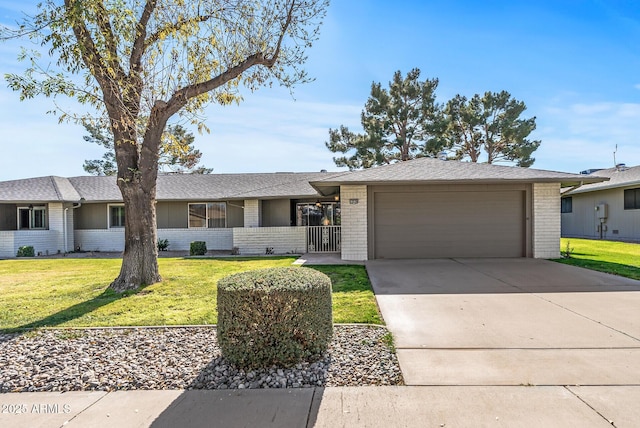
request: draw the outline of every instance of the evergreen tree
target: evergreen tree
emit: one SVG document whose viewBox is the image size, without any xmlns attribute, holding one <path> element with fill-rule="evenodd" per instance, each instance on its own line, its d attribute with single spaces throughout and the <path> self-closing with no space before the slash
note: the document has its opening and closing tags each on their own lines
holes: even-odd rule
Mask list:
<svg viewBox="0 0 640 428">
<path fill-rule="evenodd" d="M 519 118 L 526 109 L 525 103 L 514 99 L 506 90 L 498 93 L 487 92 L 482 96 L 477 94 L 468 100 L 465 96 L 458 95 L 448 102 L 445 111 L 446 116 L 449 124 L 447 134 L 449 145 L 455 152 L 455 159 L 466 159 L 476 163 L 486 157 L 486 162 L 491 164 L 502 161 L 515 162 L 517 166 L 530 167 L 536 159 L 530 156 L 542 143 L 538 140 L 528 140 L 528 136 L 536 128 L 535 117 L 529 118 Z"/>
<path fill-rule="evenodd" d="M 346 166 L 350 169 L 364 168 L 412 159 L 419 156 L 436 156 L 446 144 L 444 133 L 446 127 L 441 108 L 435 101 L 435 90 L 438 84 L 438 79 L 419 80 L 420 69 L 412 69 L 404 79 L 400 71 L 396 71 L 387 91 L 380 83 L 373 83 L 370 96 L 361 115 L 361 122 L 364 133 L 360 134 L 352 132 L 345 126 L 329 130 L 329 141 L 325 146 L 334 153 L 344 153 L 344 156 L 334 157 L 334 161 L 337 166 Z"/>
</svg>

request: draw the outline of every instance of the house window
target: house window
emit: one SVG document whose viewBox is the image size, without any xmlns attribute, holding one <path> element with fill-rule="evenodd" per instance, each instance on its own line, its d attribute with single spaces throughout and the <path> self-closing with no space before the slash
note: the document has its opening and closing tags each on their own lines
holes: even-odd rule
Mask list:
<svg viewBox="0 0 640 428">
<path fill-rule="evenodd" d="M 628 189 L 624 190 L 624 210 L 640 209 L 640 188 L 636 188 L 634 189 Z"/>
<path fill-rule="evenodd" d="M 300 203 L 296 204 L 296 226 L 302 226 L 341 225 L 341 213 L 340 204 L 335 202 L 318 202 L 314 203 Z"/>
<path fill-rule="evenodd" d="M 119 228 L 125 226 L 125 212 L 124 205 L 109 205 L 109 228 Z"/>
<path fill-rule="evenodd" d="M 572 213 L 572 197 L 566 197 L 561 199 L 561 213 Z"/>
<path fill-rule="evenodd" d="M 27 207 L 18 207 L 18 229 L 46 229 L 47 226 L 46 221 L 46 206 L 31 206 Z"/>
<path fill-rule="evenodd" d="M 226 202 L 211 202 L 209 203 L 194 203 L 188 205 L 189 213 L 189 228 L 226 228 Z"/>
</svg>

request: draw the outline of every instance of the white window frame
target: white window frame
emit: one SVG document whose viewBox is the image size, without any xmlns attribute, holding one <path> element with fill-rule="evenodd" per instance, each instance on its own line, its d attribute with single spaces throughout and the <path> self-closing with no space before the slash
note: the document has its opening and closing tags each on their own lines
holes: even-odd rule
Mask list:
<svg viewBox="0 0 640 428">
<path fill-rule="evenodd" d="M 111 211 L 112 207 L 122 207 L 124 210 L 124 204 L 108 204 L 107 207 L 107 223 L 108 229 L 121 229 L 125 227 L 124 223 L 122 226 L 117 225 L 112 225 L 111 218 Z M 125 216 L 124 219 L 126 223 L 126 213 L 124 213 Z"/>
<path fill-rule="evenodd" d="M 37 206 L 23 206 L 17 207 L 17 222 L 18 230 L 45 230 L 48 228 L 48 224 L 47 209 L 46 205 L 41 205 Z M 29 223 L 27 228 L 21 228 L 21 211 L 29 211 Z M 42 212 L 43 220 L 43 225 L 40 227 L 34 227 L 35 219 L 34 212 Z"/>
<path fill-rule="evenodd" d="M 224 207 L 224 226 L 219 227 L 210 229 L 227 228 L 228 219 L 227 212 L 227 203 L 223 201 L 212 201 L 208 202 L 196 202 L 188 203 L 187 212 L 188 229 L 209 229 L 210 213 L 209 209 L 211 204 L 222 204 Z M 191 207 L 193 205 L 205 205 L 205 213 L 204 226 L 192 226 L 190 217 Z"/>
</svg>

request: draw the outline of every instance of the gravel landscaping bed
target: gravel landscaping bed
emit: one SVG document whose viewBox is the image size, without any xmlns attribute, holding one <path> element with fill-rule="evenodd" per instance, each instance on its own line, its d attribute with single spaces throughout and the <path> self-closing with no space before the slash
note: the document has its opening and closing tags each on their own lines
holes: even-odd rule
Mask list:
<svg viewBox="0 0 640 428">
<path fill-rule="evenodd" d="M 334 336 L 328 352 L 317 362 L 300 364 L 292 368 L 273 367 L 265 370 L 245 371 L 236 369 L 222 358 L 217 344 L 215 327 L 135 328 L 63 330 L 42 330 L 19 334 L 0 334 L 0 392 L 67 391 L 94 390 L 177 389 L 292 388 L 323 386 L 400 385 L 402 378 L 396 357 L 387 344 L 388 332 L 383 326 L 337 325 L 334 329 Z"/>
</svg>

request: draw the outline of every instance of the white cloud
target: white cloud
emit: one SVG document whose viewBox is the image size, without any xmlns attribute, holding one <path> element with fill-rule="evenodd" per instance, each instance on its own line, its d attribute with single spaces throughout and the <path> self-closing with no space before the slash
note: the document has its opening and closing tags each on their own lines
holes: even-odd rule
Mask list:
<svg viewBox="0 0 640 428">
<path fill-rule="evenodd" d="M 337 170 L 332 160 L 333 155 L 323 144 L 328 140 L 328 129 L 346 125 L 358 131 L 361 107 L 338 104 L 317 103 L 286 98 L 253 97 L 248 99 L 238 107 L 213 108 L 209 109 L 207 124 L 211 129 L 211 134 L 196 137 L 196 145 L 204 153 L 203 164 L 214 168 L 214 172 L 236 172 L 317 171 L 321 169 Z"/>
<path fill-rule="evenodd" d="M 328 139 L 328 129 L 344 124 L 358 132 L 361 106 L 295 101 L 289 97 L 273 98 L 257 93 L 246 96 L 246 101 L 237 106 L 222 107 L 213 106 L 208 109 L 206 125 L 212 130 L 210 134 L 196 135 L 195 145 L 203 154 L 202 164 L 214 169 L 214 173 L 249 172 L 301 171 L 337 170 L 332 160 L 333 154 L 323 145 Z M 84 142 L 82 136 L 86 134 L 81 126 L 70 124 L 58 124 L 56 118 L 44 113 L 53 106 L 51 100 L 30 100 L 21 103 L 17 101 L 17 95 L 9 90 L 0 88 L 0 129 L 4 129 L 0 139 L 3 155 L 0 159 L 0 180 L 49 175 L 74 176 L 83 174 L 82 165 L 84 160 L 99 158 L 102 154 L 101 147 Z"/>
<path fill-rule="evenodd" d="M 598 103 L 576 103 L 565 106 L 554 105 L 547 108 L 545 113 L 538 117 L 538 129 L 535 136 L 543 141 L 540 148 L 535 154 L 537 161 L 534 167 L 575 172 L 591 168 L 613 167 L 614 162 L 613 153 L 617 146 L 616 162 L 622 162 L 631 165 L 640 165 L 640 148 L 637 143 L 640 135 L 640 104 L 602 102 Z"/>
</svg>

